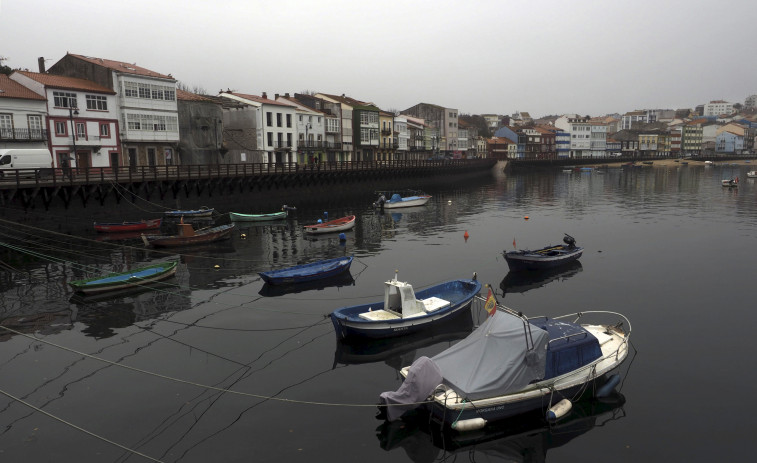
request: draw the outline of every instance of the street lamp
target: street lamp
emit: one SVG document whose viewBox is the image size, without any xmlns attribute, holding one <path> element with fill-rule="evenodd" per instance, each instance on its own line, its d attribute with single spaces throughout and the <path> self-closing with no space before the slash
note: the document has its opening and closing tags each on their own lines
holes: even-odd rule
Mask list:
<svg viewBox="0 0 757 463">
<path fill-rule="evenodd" d="M 78 107 L 69 107 L 69 116 L 71 122 L 72 132 L 73 157 L 69 155 L 69 159 L 65 161 L 67 161 L 67 167 L 70 167 L 70 161 L 75 159 L 76 155 L 76 128 L 75 124 L 74 117 L 79 115 Z"/>
</svg>

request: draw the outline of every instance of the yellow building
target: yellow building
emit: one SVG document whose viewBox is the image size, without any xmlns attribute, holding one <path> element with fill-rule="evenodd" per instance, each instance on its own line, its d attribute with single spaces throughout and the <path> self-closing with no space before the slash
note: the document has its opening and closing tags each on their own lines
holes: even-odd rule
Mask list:
<svg viewBox="0 0 757 463">
<path fill-rule="evenodd" d="M 383 111 L 379 111 L 379 137 L 378 160 L 389 160 L 394 159 L 394 153 L 396 149 L 393 132 L 394 116 L 395 114 Z"/>
</svg>

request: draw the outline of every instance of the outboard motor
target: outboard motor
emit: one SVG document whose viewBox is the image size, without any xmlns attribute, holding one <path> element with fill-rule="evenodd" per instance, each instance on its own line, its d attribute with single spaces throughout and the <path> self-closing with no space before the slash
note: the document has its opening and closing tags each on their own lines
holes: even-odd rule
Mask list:
<svg viewBox="0 0 757 463">
<path fill-rule="evenodd" d="M 566 233 L 563 239 L 563 242 L 568 245 L 569 248 L 574 248 L 575 246 L 575 239 L 571 236 L 567 234 Z"/>
<path fill-rule="evenodd" d="M 377 201 L 373 203 L 374 207 L 378 207 L 383 209 L 384 205 L 384 204 L 386 201 L 385 195 L 382 193 L 379 197 Z"/>
</svg>

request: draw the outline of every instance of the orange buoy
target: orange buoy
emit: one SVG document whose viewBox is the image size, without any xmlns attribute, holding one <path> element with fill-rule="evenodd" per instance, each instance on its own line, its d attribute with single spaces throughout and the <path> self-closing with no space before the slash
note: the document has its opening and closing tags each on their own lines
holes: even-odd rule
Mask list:
<svg viewBox="0 0 757 463">
<path fill-rule="evenodd" d="M 464 234 L 464 238 L 467 240 L 469 237 L 468 231 L 466 230 Z"/>
<path fill-rule="evenodd" d="M 524 218 L 525 220 L 529 220 L 529 216 L 525 216 Z"/>
</svg>

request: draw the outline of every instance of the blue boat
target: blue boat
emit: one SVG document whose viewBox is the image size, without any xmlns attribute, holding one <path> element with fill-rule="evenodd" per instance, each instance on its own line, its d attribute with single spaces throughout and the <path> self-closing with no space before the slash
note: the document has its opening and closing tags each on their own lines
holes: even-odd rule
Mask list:
<svg viewBox="0 0 757 463">
<path fill-rule="evenodd" d="M 503 255 L 510 269 L 514 271 L 521 270 L 543 270 L 558 267 L 575 261 L 581 257 L 584 248 L 575 245 L 575 239 L 567 234 L 563 237 L 564 245 L 551 245 L 541 249 L 533 250 L 505 251 Z"/>
<path fill-rule="evenodd" d="M 264 281 L 271 285 L 277 285 L 299 283 L 328 278 L 341 274 L 349 269 L 353 260 L 352 256 L 319 261 L 281 269 L 264 272 L 259 272 L 259 274 Z"/>
<path fill-rule="evenodd" d="M 166 218 L 200 218 L 211 217 L 214 212 L 214 208 L 208 208 L 204 206 L 199 209 L 193 210 L 172 210 L 163 212 Z"/>
<path fill-rule="evenodd" d="M 481 283 L 473 279 L 461 279 L 444 282 L 415 293 L 411 285 L 397 280 L 397 274 L 393 279 L 385 282 L 384 300 L 371 303 L 337 309 L 330 316 L 338 338 L 343 339 L 352 337 L 379 339 L 412 334 L 428 328 L 432 325 L 447 319 L 459 312 L 468 309 L 473 299 L 481 291 Z"/>
</svg>

